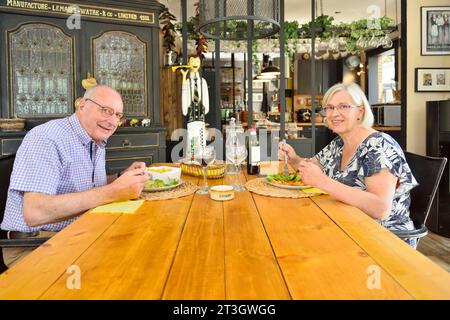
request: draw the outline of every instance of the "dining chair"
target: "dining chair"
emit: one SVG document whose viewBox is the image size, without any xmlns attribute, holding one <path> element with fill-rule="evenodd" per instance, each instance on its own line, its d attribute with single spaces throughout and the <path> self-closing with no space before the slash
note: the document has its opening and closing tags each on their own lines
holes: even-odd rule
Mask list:
<svg viewBox="0 0 450 320">
<path fill-rule="evenodd" d="M 9 155 L 0 157 L 0 222 L 3 220 L 6 204 L 10 179 L 13 168 L 14 161 L 15 159 L 15 155 Z M 1 273 L 8 269 L 4 262 L 3 257 L 3 248 L 8 247 L 37 247 L 49 239 L 50 238 L 34 238 L 12 239 L 8 239 L 6 231 L 0 229 L 0 273 Z"/>
<path fill-rule="evenodd" d="M 417 245 L 421 237 L 427 236 L 428 230 L 425 225 L 437 192 L 438 186 L 444 170 L 447 160 L 445 157 L 434 157 L 424 156 L 408 152 L 405 151 L 405 158 L 411 170 L 419 185 L 411 190 L 410 197 L 411 195 L 410 216 L 416 229 L 411 231 L 407 230 L 393 230 L 392 232 L 402 239 L 417 238 Z"/>
</svg>

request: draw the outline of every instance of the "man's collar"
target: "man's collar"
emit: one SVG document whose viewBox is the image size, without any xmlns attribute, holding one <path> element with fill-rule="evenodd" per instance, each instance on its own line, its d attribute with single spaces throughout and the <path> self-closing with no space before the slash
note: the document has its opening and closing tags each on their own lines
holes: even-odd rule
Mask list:
<svg viewBox="0 0 450 320">
<path fill-rule="evenodd" d="M 76 136 L 77 136 L 84 146 L 89 144 L 93 140 L 82 126 L 78 117 L 76 113 L 75 113 L 69 117 L 68 120 Z M 100 147 L 104 148 L 106 145 L 107 141 L 103 140 L 102 142 L 98 144 Z"/>
</svg>

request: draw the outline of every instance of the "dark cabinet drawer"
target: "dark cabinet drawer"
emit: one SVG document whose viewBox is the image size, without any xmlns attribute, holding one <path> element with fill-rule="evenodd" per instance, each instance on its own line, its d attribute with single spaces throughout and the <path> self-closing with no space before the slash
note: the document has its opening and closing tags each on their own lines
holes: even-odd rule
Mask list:
<svg viewBox="0 0 450 320">
<path fill-rule="evenodd" d="M 108 175 L 111 174 L 119 172 L 129 167 L 132 163 L 136 161 L 141 162 L 145 162 L 147 166 L 153 163 L 154 159 L 153 155 L 149 155 L 145 156 L 128 157 L 122 158 L 116 158 L 106 159 L 106 171 Z"/>
<path fill-rule="evenodd" d="M 123 170 L 127 168 L 134 162 L 145 162 L 147 166 L 155 162 L 159 161 L 158 153 L 158 149 L 148 150 L 150 149 L 141 149 L 137 148 L 139 149 L 119 150 L 108 151 L 106 155 L 106 168 L 107 174 L 115 173 Z"/>
<path fill-rule="evenodd" d="M 1 155 L 6 155 L 15 154 L 20 146 L 22 142 L 23 138 L 12 138 L 10 139 L 2 139 L 1 142 Z"/>
<path fill-rule="evenodd" d="M 152 133 L 132 134 L 116 134 L 110 137 L 107 144 L 106 148 L 107 150 L 123 148 L 128 148 L 157 147 L 159 146 L 160 132 L 150 132 Z"/>
<path fill-rule="evenodd" d="M 131 148 L 122 149 L 124 148 L 110 149 L 106 150 L 106 159 L 120 158 L 129 157 L 137 157 L 146 156 L 150 154 L 157 156 L 156 155 L 159 149 L 153 148 L 135 148 L 129 147 Z"/>
</svg>

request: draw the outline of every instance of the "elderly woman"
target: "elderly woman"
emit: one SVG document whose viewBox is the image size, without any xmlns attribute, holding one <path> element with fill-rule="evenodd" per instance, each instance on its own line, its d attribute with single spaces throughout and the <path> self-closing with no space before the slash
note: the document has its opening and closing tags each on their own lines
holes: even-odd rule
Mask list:
<svg viewBox="0 0 450 320">
<path fill-rule="evenodd" d="M 292 147 L 288 145 L 284 146 L 280 144 L 280 157 L 285 150 L 290 165 L 299 171 L 304 182 L 309 185 L 322 189 L 337 199 L 360 209 L 389 230 L 414 230 L 414 225 L 409 215 L 410 197 L 410 190 L 415 187 L 417 183 L 411 172 L 401 148 L 391 136 L 373 129 L 373 115 L 369 104 L 362 90 L 357 84 L 350 84 L 337 84 L 328 90 L 324 97 L 323 102 L 328 127 L 335 132 L 338 136 L 312 159 L 305 159 L 298 157 Z M 416 238 L 404 240 L 415 248 L 417 243 Z"/>
</svg>

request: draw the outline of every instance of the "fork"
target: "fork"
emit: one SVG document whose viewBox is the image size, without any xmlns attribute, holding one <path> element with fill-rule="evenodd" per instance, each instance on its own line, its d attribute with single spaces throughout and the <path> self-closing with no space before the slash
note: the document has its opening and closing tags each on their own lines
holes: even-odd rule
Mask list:
<svg viewBox="0 0 450 320">
<path fill-rule="evenodd" d="M 289 175 L 289 170 L 287 160 L 287 153 L 288 152 L 284 151 L 284 175 Z M 284 140 L 282 141 L 283 147 L 286 147 L 286 140 Z"/>
</svg>

